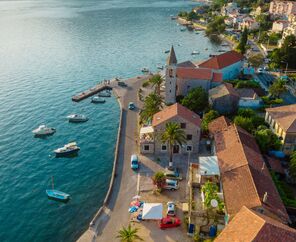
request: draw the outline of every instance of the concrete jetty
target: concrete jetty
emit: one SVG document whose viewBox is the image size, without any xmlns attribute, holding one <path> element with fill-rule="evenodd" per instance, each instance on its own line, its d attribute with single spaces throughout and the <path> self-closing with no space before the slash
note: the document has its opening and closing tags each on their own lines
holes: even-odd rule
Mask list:
<svg viewBox="0 0 296 242">
<path fill-rule="evenodd" d="M 94 95 L 104 90 L 110 90 L 113 88 L 110 85 L 111 81 L 109 80 L 102 82 L 91 88 L 72 97 L 72 101 L 77 102 L 78 102 L 84 99 Z"/>
<path fill-rule="evenodd" d="M 129 221 L 128 207 L 132 197 L 137 193 L 137 174 L 130 169 L 130 157 L 132 153 L 137 153 L 137 136 L 134 135 L 137 133 L 137 121 L 139 109 L 138 92 L 144 82 L 152 76 L 146 75 L 125 80 L 127 87 L 118 86 L 116 82 L 111 82 L 110 86 L 117 97 L 120 105 L 121 111 L 116 147 L 114 157 L 113 171 L 112 172 L 109 188 L 102 206 L 95 215 L 88 228 L 85 232 L 78 240 L 79 242 L 94 241 L 116 241 L 116 233 L 123 225 L 126 226 Z M 133 102 L 137 105 L 135 110 L 128 110 L 128 102 Z"/>
</svg>

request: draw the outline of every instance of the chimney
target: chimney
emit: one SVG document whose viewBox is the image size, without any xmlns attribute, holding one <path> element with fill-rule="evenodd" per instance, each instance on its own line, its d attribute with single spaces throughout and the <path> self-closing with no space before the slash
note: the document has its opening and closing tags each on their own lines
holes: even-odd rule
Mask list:
<svg viewBox="0 0 296 242">
<path fill-rule="evenodd" d="M 263 198 L 263 203 L 266 203 L 268 196 L 267 192 L 265 192 Z"/>
</svg>

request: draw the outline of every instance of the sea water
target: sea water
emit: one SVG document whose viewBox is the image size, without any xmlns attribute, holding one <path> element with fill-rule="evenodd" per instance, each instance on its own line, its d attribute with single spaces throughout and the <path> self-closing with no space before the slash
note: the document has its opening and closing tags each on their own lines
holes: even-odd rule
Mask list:
<svg viewBox="0 0 296 242">
<path fill-rule="evenodd" d="M 105 104 L 90 104 L 90 98 L 78 103 L 71 102 L 71 96 L 90 87 L 94 86 L 97 82 L 115 77 L 125 78 L 140 75 L 141 68 L 146 67 L 155 72 L 158 63 L 164 64 L 167 56 L 164 52 L 174 45 L 178 61 L 208 58 L 209 54 L 217 51 L 220 47 L 211 43 L 202 32 L 198 34 L 188 31 L 182 32 L 176 22 L 170 19 L 170 15 L 175 15 L 182 10 L 190 10 L 196 3 L 180 0 L 161 1 L 153 0 L 27 0 L 23 1 L 0 1 L 0 241 L 75 241 L 87 227 L 93 216 L 102 204 L 108 188 L 113 162 L 119 115 L 119 107 L 115 98 L 108 98 Z M 76 141 L 81 149 L 78 156 L 73 158 L 55 158 L 52 151 L 71 141 Z M 48 200 L 44 190 L 51 187 L 51 176 L 54 176 L 55 188 L 70 194 L 71 198 L 70 203 L 64 204 Z M 41 124 L 56 128 L 57 132 L 52 136 L 42 139 L 34 138 L 31 131 Z M 76 124 L 68 123 L 65 117 L 72 113 L 80 113 L 89 116 L 89 122 Z M 191 56 L 193 50 L 200 51 L 200 55 Z"/>
</svg>

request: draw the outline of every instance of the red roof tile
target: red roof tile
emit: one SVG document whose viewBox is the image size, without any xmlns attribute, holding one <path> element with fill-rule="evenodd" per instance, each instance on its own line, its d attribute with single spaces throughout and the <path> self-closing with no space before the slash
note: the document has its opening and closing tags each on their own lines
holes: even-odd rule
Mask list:
<svg viewBox="0 0 296 242">
<path fill-rule="evenodd" d="M 187 79 L 192 79 L 207 80 L 211 80 L 212 78 L 212 71 L 211 69 L 203 68 L 193 68 L 179 67 L 181 68 L 177 68 L 177 76 L 178 78 Z"/>
<path fill-rule="evenodd" d="M 229 51 L 220 55 L 213 57 L 208 60 L 204 61 L 203 63 L 199 64 L 199 67 L 209 68 L 216 69 L 222 69 L 233 64 L 242 60 L 243 60 L 244 56 L 239 53 L 235 51 Z"/>
<path fill-rule="evenodd" d="M 213 72 L 213 82 L 222 82 L 223 80 L 223 74 L 221 73 Z"/>
<path fill-rule="evenodd" d="M 208 126 L 214 136 L 216 149 L 221 176 L 226 208 L 228 213 L 233 216 L 237 213 L 242 206 L 245 206 L 249 208 L 262 207 L 266 209 L 280 220 L 286 223 L 290 221 L 282 201 L 269 173 L 254 137 L 246 131 L 236 125 L 230 124 L 227 128 L 223 127 L 220 131 L 212 127 L 215 120 Z M 263 198 L 265 193 L 267 194 L 267 200 L 263 202 Z"/>
<path fill-rule="evenodd" d="M 215 240 L 215 242 L 226 242 L 230 241 L 235 242 L 271 242 L 277 242 L 282 241 L 289 242 L 296 241 L 296 230 L 289 227 L 273 219 L 249 209 L 246 207 L 244 205 L 232 220 L 218 236 Z"/>
<path fill-rule="evenodd" d="M 176 104 L 169 106 L 165 108 L 161 111 L 157 113 L 153 116 L 152 122 L 152 126 L 156 126 L 176 116 L 179 116 L 191 123 L 196 125 L 196 126 L 200 127 L 201 121 L 201 120 L 198 114 L 195 113 L 178 103 L 174 103 Z"/>
</svg>

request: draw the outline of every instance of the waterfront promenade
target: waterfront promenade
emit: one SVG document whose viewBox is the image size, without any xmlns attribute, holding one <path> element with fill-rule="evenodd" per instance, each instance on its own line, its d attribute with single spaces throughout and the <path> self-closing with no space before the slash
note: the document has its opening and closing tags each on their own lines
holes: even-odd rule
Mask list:
<svg viewBox="0 0 296 242">
<path fill-rule="evenodd" d="M 116 241 L 116 236 L 117 232 L 122 226 L 126 226 L 129 221 L 129 215 L 128 210 L 129 204 L 133 196 L 135 196 L 137 192 L 137 173 L 130 168 L 130 157 L 132 153 L 137 153 L 137 146 L 136 142 L 137 136 L 137 122 L 139 109 L 138 96 L 138 90 L 141 86 L 143 82 L 149 78 L 147 75 L 140 78 L 132 78 L 125 81 L 128 85 L 126 88 L 112 85 L 114 93 L 118 96 L 118 100 L 122 109 L 121 129 L 118 144 L 118 157 L 113 186 L 107 203 L 105 205 L 91 228 L 90 228 L 80 237 L 78 241 Z M 134 110 L 128 110 L 128 103 L 131 101 L 135 103 L 137 108 Z"/>
</svg>

